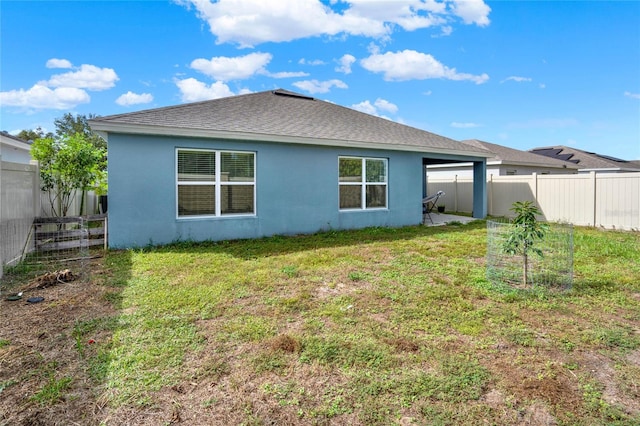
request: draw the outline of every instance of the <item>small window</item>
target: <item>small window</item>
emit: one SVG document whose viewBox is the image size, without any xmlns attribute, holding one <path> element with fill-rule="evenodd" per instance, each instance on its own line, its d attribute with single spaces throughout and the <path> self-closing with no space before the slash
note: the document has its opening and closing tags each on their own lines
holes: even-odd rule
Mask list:
<svg viewBox="0 0 640 426">
<path fill-rule="evenodd" d="M 347 157 L 339 157 L 339 207 L 341 210 L 354 209 L 364 209 L 387 208 L 387 159 Z"/>
<path fill-rule="evenodd" d="M 255 153 L 247 152 L 228 152 L 224 151 L 177 149 L 177 209 L 178 217 L 208 216 L 218 216 L 238 214 L 255 214 Z"/>
</svg>

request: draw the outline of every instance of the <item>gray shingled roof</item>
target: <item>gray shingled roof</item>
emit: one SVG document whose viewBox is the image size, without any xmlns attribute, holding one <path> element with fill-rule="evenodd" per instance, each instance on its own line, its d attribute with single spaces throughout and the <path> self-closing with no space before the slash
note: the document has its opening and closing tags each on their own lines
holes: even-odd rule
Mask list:
<svg viewBox="0 0 640 426">
<path fill-rule="evenodd" d="M 632 171 L 640 171 L 640 166 L 633 162 L 591 152 L 588 152 L 577 149 L 564 146 L 554 146 L 550 147 L 542 147 L 529 150 L 536 155 L 540 155 L 549 158 L 558 158 L 576 164 L 579 169 L 618 169 Z"/>
<path fill-rule="evenodd" d="M 284 137 L 311 143 L 315 141 L 339 141 L 346 145 L 360 146 L 364 144 L 387 145 L 389 149 L 447 152 L 488 157 L 487 151 L 442 136 L 314 98 L 279 89 L 200 102 L 96 118 L 89 121 L 93 130 L 109 133 L 133 132 L 155 134 L 179 134 L 189 136 L 197 136 L 221 134 L 243 135 L 245 139 L 261 136 L 260 140 L 265 140 L 264 136 L 276 136 L 273 140 Z"/>
<path fill-rule="evenodd" d="M 500 162 L 503 164 L 517 164 L 553 168 L 565 168 L 578 169 L 575 164 L 557 159 L 546 157 L 529 152 L 515 149 L 500 145 L 474 139 L 472 140 L 464 140 L 463 143 L 485 149 L 495 155 L 494 157 L 486 159 L 489 163 L 494 162 Z"/>
</svg>

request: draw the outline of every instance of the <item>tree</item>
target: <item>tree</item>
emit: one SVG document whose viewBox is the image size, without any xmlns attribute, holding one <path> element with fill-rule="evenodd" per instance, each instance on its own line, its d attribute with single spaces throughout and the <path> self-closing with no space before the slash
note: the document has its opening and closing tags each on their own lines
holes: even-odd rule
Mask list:
<svg viewBox="0 0 640 426">
<path fill-rule="evenodd" d="M 76 133 L 72 136 L 64 135 L 58 139 L 44 138 L 35 140 L 31 148 L 32 157 L 39 162 L 41 181 L 41 189 L 49 193 L 49 199 L 54 215 L 61 217 L 66 216 L 68 212 L 77 190 L 89 190 L 99 185 L 106 178 L 105 167 L 105 151 L 92 145 L 82 133 Z"/>
<path fill-rule="evenodd" d="M 39 139 L 46 138 L 53 138 L 53 133 L 49 132 L 45 134 L 42 128 L 39 126 L 34 130 L 23 130 L 15 136 L 25 141 L 35 141 Z"/>
<path fill-rule="evenodd" d="M 103 138 L 93 132 L 88 124 L 88 120 L 98 117 L 96 114 L 88 114 L 87 116 L 79 114 L 74 117 L 71 113 L 66 113 L 61 117 L 54 120 L 54 124 L 56 128 L 56 137 L 61 138 L 67 135 L 73 135 L 78 133 L 84 136 L 87 141 L 97 148 L 103 149 L 106 152 L 107 147 L 106 142 Z"/>
<path fill-rule="evenodd" d="M 532 201 L 518 201 L 513 204 L 511 210 L 517 215 L 512 222 L 512 227 L 504 244 L 503 248 L 506 254 L 521 255 L 523 259 L 523 285 L 527 286 L 527 278 L 529 266 L 529 254 L 533 253 L 541 257 L 543 256 L 542 251 L 535 245 L 543 239 L 548 229 L 548 225 L 538 221 L 536 215 L 542 214 Z"/>
</svg>

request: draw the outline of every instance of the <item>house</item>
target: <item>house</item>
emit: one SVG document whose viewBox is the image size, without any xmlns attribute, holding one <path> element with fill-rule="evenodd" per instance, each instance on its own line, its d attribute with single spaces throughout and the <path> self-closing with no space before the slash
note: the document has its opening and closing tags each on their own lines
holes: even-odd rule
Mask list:
<svg viewBox="0 0 640 426">
<path fill-rule="evenodd" d="M 564 146 L 552 146 L 550 147 L 542 147 L 531 149 L 530 152 L 549 158 L 562 160 L 577 165 L 579 173 L 588 173 L 594 171 L 600 173 L 611 173 L 640 172 L 640 163 L 633 161 L 628 161 L 609 156 L 581 150 Z"/>
<path fill-rule="evenodd" d="M 89 121 L 91 128 L 107 139 L 109 156 L 109 246 L 114 247 L 131 247 L 185 240 L 199 241 L 256 238 L 265 236 L 309 233 L 333 229 L 350 229 L 374 226 L 396 227 L 422 223 L 422 199 L 426 192 L 425 167 L 430 163 L 473 162 L 475 180 L 474 217 L 486 216 L 486 151 L 451 139 L 290 91 L 279 89 L 200 102 L 97 118 Z"/>
<path fill-rule="evenodd" d="M 544 174 L 568 174 L 577 173 L 578 168 L 575 164 L 559 159 L 542 157 L 533 153 L 475 139 L 462 141 L 462 143 L 489 151 L 493 155 L 487 159 L 487 176 L 529 175 L 533 173 Z M 472 177 L 473 172 L 471 163 L 461 163 L 459 164 L 431 165 L 427 168 L 428 178 L 439 179 L 468 178 Z"/>
<path fill-rule="evenodd" d="M 30 143 L 5 132 L 0 132 L 0 156 L 2 161 L 23 164 L 30 164 L 31 159 L 30 150 L 31 147 Z"/>
</svg>

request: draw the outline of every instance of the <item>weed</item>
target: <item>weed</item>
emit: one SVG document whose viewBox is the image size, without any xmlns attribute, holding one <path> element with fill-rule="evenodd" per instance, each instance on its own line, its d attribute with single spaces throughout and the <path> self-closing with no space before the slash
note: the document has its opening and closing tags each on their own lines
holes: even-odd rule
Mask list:
<svg viewBox="0 0 640 426">
<path fill-rule="evenodd" d="M 593 329 L 586 331 L 584 337 L 586 341 L 595 344 L 601 345 L 608 348 L 617 348 L 629 350 L 633 350 L 640 347 L 640 339 L 630 327 L 623 327 L 615 326 L 610 328 L 606 328 L 601 326 L 598 326 Z"/>
<path fill-rule="evenodd" d="M 4 347 L 8 346 L 12 343 L 9 340 L 5 339 L 0 339 L 0 349 Z"/>
<path fill-rule="evenodd" d="M 289 278 L 293 278 L 298 276 L 299 272 L 297 267 L 295 266 L 289 265 L 284 267 L 280 270 Z"/>
<path fill-rule="evenodd" d="M 31 399 L 43 405 L 50 405 L 64 398 L 64 391 L 68 389 L 73 379 L 70 377 L 64 377 L 60 379 L 56 379 L 52 371 L 48 380 L 41 390 L 31 397 Z"/>
<path fill-rule="evenodd" d="M 351 272 L 348 274 L 348 278 L 352 281 L 356 282 L 365 280 L 366 278 L 366 274 L 358 271 L 353 271 L 355 272 Z"/>
</svg>

